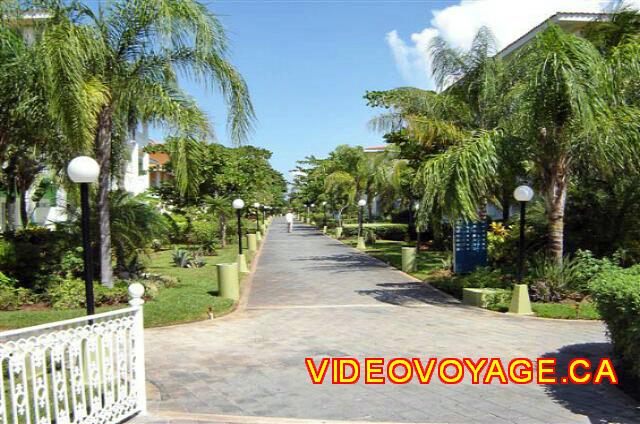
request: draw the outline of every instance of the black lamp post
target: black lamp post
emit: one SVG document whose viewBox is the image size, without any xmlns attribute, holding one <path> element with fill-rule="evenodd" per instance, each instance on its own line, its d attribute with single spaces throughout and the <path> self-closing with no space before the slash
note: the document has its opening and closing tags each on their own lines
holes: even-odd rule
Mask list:
<svg viewBox="0 0 640 424">
<path fill-rule="evenodd" d="M 260 208 L 260 204 L 259 202 L 255 202 L 253 205 L 255 209 L 256 225 L 256 232 L 260 231 L 259 230 L 260 214 L 259 215 Z"/>
<path fill-rule="evenodd" d="M 325 201 L 322 202 L 323 210 L 323 227 L 326 227 L 327 225 L 327 215 L 326 210 L 327 202 Z"/>
<path fill-rule="evenodd" d="M 245 204 L 243 200 L 238 198 L 233 201 L 232 204 L 233 208 L 236 210 L 237 220 L 237 227 L 239 255 L 243 255 L 242 238 L 242 231 L 241 214 L 241 210 L 244 208 Z"/>
<path fill-rule="evenodd" d="M 358 236 L 361 237 L 363 236 L 363 213 L 364 207 L 366 204 L 366 200 L 361 198 L 358 202 L 359 210 L 358 220 L 359 228 L 359 232 Z"/>
<path fill-rule="evenodd" d="M 68 165 L 67 172 L 72 181 L 80 184 L 81 204 L 81 223 L 82 233 L 83 255 L 86 306 L 87 314 L 92 316 L 95 312 L 95 306 L 93 288 L 93 264 L 91 251 L 90 228 L 89 186 L 89 184 L 97 181 L 99 174 L 99 164 L 93 159 L 86 156 L 80 156 L 73 159 Z"/>
<path fill-rule="evenodd" d="M 415 222 L 416 236 L 416 250 L 419 254 L 420 248 L 421 238 L 421 234 L 420 229 L 418 224 L 417 215 L 419 208 L 419 202 L 415 202 L 414 208 L 416 212 Z"/>
<path fill-rule="evenodd" d="M 526 203 L 532 199 L 533 195 L 533 191 L 529 186 L 521 185 L 514 190 L 514 197 L 520 204 L 520 223 L 519 246 L 518 260 L 517 281 L 521 282 L 523 277 L 524 263 L 524 254 L 525 232 L 525 221 Z"/>
</svg>

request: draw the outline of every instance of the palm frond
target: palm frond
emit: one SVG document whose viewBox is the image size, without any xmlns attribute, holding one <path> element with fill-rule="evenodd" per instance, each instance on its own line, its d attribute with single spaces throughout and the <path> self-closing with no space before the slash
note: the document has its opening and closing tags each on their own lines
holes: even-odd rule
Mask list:
<svg viewBox="0 0 640 424">
<path fill-rule="evenodd" d="M 420 166 L 417 172 L 415 190 L 422 193 L 421 207 L 418 217 L 421 225 L 428 225 L 431 212 L 441 213 L 451 220 L 464 219 L 477 219 L 478 207 L 484 203 L 496 179 L 499 160 L 496 150 L 495 138 L 500 137 L 500 132 L 482 132 L 456 145 L 450 147 L 442 153 L 428 160 Z"/>
</svg>

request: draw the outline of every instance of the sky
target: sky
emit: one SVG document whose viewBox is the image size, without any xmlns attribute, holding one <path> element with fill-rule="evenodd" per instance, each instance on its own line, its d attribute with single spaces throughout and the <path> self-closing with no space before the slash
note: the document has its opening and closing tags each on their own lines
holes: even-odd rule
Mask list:
<svg viewBox="0 0 640 424">
<path fill-rule="evenodd" d="M 230 59 L 247 81 L 257 117 L 255 129 L 247 143 L 273 151 L 272 165 L 288 179 L 296 161 L 310 155 L 324 157 L 339 144 L 374 146 L 383 144 L 382 135 L 369 129 L 368 121 L 381 111 L 366 106 L 363 96 L 367 90 L 383 90 L 403 86 L 434 87 L 430 74 L 428 46 L 433 36 L 441 36 L 455 47 L 467 49 L 477 29 L 484 25 L 492 29 L 500 47 L 507 45 L 557 11 L 597 12 L 610 6 L 609 1 L 591 0 L 468 0 L 457 1 L 403 0 L 394 1 L 317 0 L 221 0 L 207 2 L 210 8 L 220 19 L 227 30 L 231 45 Z M 209 114 L 215 126 L 218 141 L 229 146 L 224 105 L 218 93 L 204 91 L 196 85 L 186 83 L 185 88 Z M 154 138 L 161 139 L 163 135 L 155 131 Z"/>
</svg>

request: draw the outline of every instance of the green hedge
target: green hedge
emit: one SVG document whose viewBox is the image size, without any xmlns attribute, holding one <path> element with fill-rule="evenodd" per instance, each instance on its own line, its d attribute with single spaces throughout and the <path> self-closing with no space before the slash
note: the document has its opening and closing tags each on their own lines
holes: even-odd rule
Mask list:
<svg viewBox="0 0 640 424">
<path fill-rule="evenodd" d="M 605 271 L 594 278 L 591 283 L 591 290 L 600 314 L 607 325 L 614 348 L 614 354 L 619 361 L 619 365 L 622 383 L 630 387 L 638 388 L 640 383 L 640 265 L 625 269 L 613 269 Z"/>
<path fill-rule="evenodd" d="M 377 238 L 386 240 L 405 241 L 408 237 L 408 226 L 405 224 L 383 223 L 368 223 L 363 225 L 364 228 L 374 231 Z M 358 230 L 358 224 L 343 224 L 343 233 L 344 237 L 353 237 L 357 236 Z"/>
<path fill-rule="evenodd" d="M 474 272 L 464 275 L 455 275 L 449 278 L 435 279 L 430 283 L 439 289 L 448 293 L 457 298 L 462 299 L 464 288 L 483 288 L 506 289 L 510 291 L 512 287 L 512 281 L 501 273 L 500 270 L 496 270 L 486 267 L 479 267 Z"/>
</svg>

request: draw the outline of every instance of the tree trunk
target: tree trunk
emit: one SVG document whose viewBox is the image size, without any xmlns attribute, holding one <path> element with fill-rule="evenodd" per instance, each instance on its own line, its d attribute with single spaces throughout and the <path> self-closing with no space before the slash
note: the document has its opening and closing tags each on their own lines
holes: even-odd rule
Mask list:
<svg viewBox="0 0 640 424">
<path fill-rule="evenodd" d="M 548 223 L 549 252 L 556 263 L 561 264 L 563 259 L 564 247 L 564 240 L 563 236 L 564 228 L 564 214 L 566 201 L 568 177 L 566 172 L 567 168 L 566 160 L 562 158 L 555 163 L 552 163 L 544 169 L 544 178 L 543 195 L 545 203 L 545 207 Z"/>
<path fill-rule="evenodd" d="M 22 228 L 26 228 L 29 224 L 29 219 L 27 211 L 27 205 L 26 200 L 27 190 L 21 190 L 20 193 L 20 202 L 19 200 L 20 206 L 20 216 Z"/>
<path fill-rule="evenodd" d="M 510 217 L 510 213 L 511 193 L 505 188 L 503 189 L 502 202 L 501 200 L 502 214 L 502 219 L 505 226 Z"/>
<path fill-rule="evenodd" d="M 98 118 L 98 127 L 96 135 L 96 146 L 97 159 L 100 169 L 98 195 L 99 228 L 100 244 L 100 265 L 101 283 L 108 287 L 113 287 L 112 274 L 113 276 L 111 248 L 111 239 L 109 197 L 111 181 L 110 171 L 111 163 L 111 141 L 112 119 L 112 111 L 111 106 L 105 106 L 101 111 Z"/>
<path fill-rule="evenodd" d="M 227 228 L 226 219 L 225 215 L 222 212 L 219 216 L 220 232 L 221 243 L 221 247 L 224 248 L 227 246 L 226 233 Z"/>
</svg>

